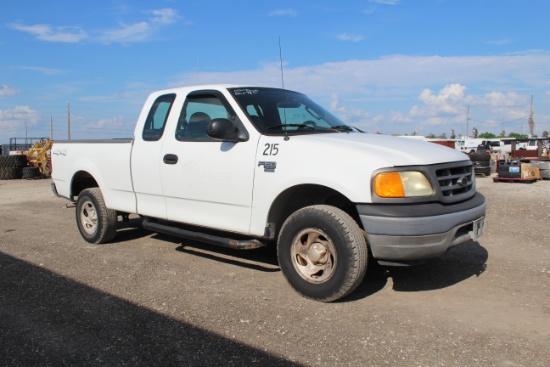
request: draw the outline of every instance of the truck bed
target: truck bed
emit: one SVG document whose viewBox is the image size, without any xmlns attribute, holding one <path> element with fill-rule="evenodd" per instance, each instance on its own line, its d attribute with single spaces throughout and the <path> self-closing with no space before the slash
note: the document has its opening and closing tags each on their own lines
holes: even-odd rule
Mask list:
<svg viewBox="0 0 550 367">
<path fill-rule="evenodd" d="M 70 200 L 74 200 L 78 194 L 73 184 L 75 172 L 82 171 L 88 172 L 102 189 L 102 193 L 109 208 L 125 212 L 134 213 L 136 209 L 136 202 L 132 184 L 130 164 L 133 138 L 121 139 L 83 140 L 55 141 L 52 150 L 52 178 L 55 184 L 58 194 Z"/>
</svg>

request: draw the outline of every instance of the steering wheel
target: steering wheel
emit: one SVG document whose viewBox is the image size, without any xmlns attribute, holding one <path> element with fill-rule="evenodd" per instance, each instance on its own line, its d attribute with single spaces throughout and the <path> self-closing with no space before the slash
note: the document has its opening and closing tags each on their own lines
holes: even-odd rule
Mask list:
<svg viewBox="0 0 550 367">
<path fill-rule="evenodd" d="M 307 127 L 315 128 L 318 125 L 313 121 L 309 120 L 302 123 L 303 126 L 304 124 L 304 128 Z"/>
</svg>

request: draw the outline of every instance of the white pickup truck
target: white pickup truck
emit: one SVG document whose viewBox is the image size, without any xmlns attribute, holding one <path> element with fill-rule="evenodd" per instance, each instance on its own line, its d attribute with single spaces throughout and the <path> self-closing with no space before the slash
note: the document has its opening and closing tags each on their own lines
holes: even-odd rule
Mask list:
<svg viewBox="0 0 550 367">
<path fill-rule="evenodd" d="M 142 215 L 144 228 L 185 238 L 238 249 L 251 249 L 275 243 L 282 273 L 294 289 L 305 297 L 327 302 L 346 296 L 363 281 L 369 256 L 382 263 L 400 265 L 438 256 L 453 246 L 482 236 L 486 204 L 484 197 L 476 191 L 472 163 L 465 155 L 455 150 L 429 143 L 394 137 L 361 133 L 344 123 L 302 94 L 282 89 L 220 85 L 175 88 L 152 93 L 143 107 L 132 139 L 56 141 L 52 149 L 53 189 L 55 194 L 76 202 L 76 223 L 84 240 L 96 244 L 110 241 L 116 236 L 117 220 L 131 214 Z"/>
</svg>

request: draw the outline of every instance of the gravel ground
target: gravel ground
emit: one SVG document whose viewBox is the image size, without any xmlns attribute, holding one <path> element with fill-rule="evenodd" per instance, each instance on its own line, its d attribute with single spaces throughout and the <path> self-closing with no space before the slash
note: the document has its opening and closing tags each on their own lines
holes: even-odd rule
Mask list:
<svg viewBox="0 0 550 367">
<path fill-rule="evenodd" d="M 239 252 L 143 231 L 137 217 L 122 225 L 115 242 L 97 246 L 88 244 L 81 239 L 75 224 L 73 205 L 51 194 L 48 180 L 0 181 L 0 358 L 3 366 L 148 366 L 152 365 L 217 366 L 548 366 L 550 359 L 550 257 L 548 226 L 550 219 L 550 181 L 540 181 L 533 184 L 495 183 L 489 178 L 477 177 L 477 185 L 488 201 L 485 235 L 479 242 L 469 242 L 452 249 L 441 257 L 421 266 L 406 268 L 393 268 L 370 265 L 365 282 L 349 297 L 336 303 L 324 304 L 301 298 L 288 286 L 279 270 L 274 249 Z"/>
</svg>

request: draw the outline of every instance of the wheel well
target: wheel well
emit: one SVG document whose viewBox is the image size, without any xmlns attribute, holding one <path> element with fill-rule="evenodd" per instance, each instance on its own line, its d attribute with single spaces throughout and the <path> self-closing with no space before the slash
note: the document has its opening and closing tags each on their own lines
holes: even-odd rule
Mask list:
<svg viewBox="0 0 550 367">
<path fill-rule="evenodd" d="M 99 187 L 95 179 L 88 172 L 82 171 L 78 171 L 73 177 L 71 185 L 71 194 L 73 199 L 79 195 L 82 190 L 93 187 Z"/>
<path fill-rule="evenodd" d="M 285 220 L 293 213 L 298 210 L 307 206 L 324 204 L 336 207 L 346 212 L 360 225 L 359 217 L 355 206 L 348 198 L 337 191 L 327 187 L 319 185 L 308 185 L 296 186 L 288 189 L 279 195 L 275 200 L 271 207 L 268 220 L 270 227 L 268 237 L 272 238 L 276 238 Z"/>
</svg>

